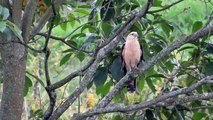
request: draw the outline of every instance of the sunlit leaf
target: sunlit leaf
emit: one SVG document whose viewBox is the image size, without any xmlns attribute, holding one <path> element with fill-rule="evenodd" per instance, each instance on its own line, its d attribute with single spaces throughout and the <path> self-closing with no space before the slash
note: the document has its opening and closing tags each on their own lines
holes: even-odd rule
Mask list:
<svg viewBox="0 0 213 120">
<path fill-rule="evenodd" d="M 161 6 L 162 2 L 161 0 L 155 0 L 153 4 L 154 7 L 162 7 L 162 4 Z"/>
<path fill-rule="evenodd" d="M 67 27 L 67 24 L 65 23 L 64 23 L 59 26 L 63 29 L 62 30 L 66 31 Z"/>
<path fill-rule="evenodd" d="M 143 80 L 139 80 L 139 89 L 142 90 L 143 90 L 143 89 L 145 85 L 145 79 L 141 79 Z"/>
<path fill-rule="evenodd" d="M 73 12 L 76 12 L 88 15 L 90 14 L 88 10 L 84 9 L 77 9 Z"/>
</svg>

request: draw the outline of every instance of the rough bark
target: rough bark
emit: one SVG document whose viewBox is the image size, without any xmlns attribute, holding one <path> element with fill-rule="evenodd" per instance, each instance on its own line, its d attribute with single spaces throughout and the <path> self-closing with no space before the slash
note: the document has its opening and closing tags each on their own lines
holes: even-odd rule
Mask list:
<svg viewBox="0 0 213 120">
<path fill-rule="evenodd" d="M 23 89 L 24 85 L 25 77 L 26 50 L 25 47 L 19 44 L 14 43 L 10 42 L 12 43 L 1 45 L 0 47 L 3 66 L 3 92 L 2 96 L 1 109 L 0 120 L 21 120 L 21 118 L 23 107 Z M 22 9 L 22 0 L 14 0 L 12 6 L 12 16 L 10 16 L 12 22 L 18 26 L 20 28 L 21 23 Z M 8 41 L 5 39 L 0 37 L 0 41 L 4 42 Z M 18 39 L 14 36 L 12 36 L 12 39 Z M 0 2 L 4 2 L 7 0 L 3 1 L 5 0 L 1 1 Z"/>
</svg>

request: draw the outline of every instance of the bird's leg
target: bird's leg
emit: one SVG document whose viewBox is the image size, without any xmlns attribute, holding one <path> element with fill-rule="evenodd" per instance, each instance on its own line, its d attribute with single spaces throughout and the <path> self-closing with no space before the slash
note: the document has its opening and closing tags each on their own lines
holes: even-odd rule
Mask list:
<svg viewBox="0 0 213 120">
<path fill-rule="evenodd" d="M 133 69 L 138 71 L 140 69 L 136 66 L 134 66 Z"/>
</svg>

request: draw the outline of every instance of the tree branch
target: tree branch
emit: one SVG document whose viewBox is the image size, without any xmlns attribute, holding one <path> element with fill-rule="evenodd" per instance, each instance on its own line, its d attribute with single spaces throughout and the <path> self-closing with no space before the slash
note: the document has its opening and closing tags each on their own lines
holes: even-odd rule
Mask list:
<svg viewBox="0 0 213 120">
<path fill-rule="evenodd" d="M 184 44 L 189 41 L 197 40 L 202 37 L 206 35 L 208 35 L 213 34 L 213 26 L 208 26 L 206 27 L 201 29 L 195 33 L 188 36 L 183 37 L 179 40 L 174 41 L 174 42 L 165 48 L 150 60 L 147 60 L 149 61 L 145 63 L 142 69 L 133 73 L 128 73 L 115 85 L 114 89 L 105 96 L 99 103 L 96 107 L 97 108 L 102 108 L 109 104 L 110 102 L 113 98 L 122 88 L 125 84 L 125 83 L 129 81 L 128 79 L 130 75 L 134 75 L 133 74 L 137 75 L 142 74 L 147 70 L 154 66 L 160 59 L 170 54 L 171 52 L 180 47 Z"/>
<path fill-rule="evenodd" d="M 90 52 L 85 50 L 79 49 L 69 43 L 65 40 L 66 38 L 67 37 L 63 38 L 59 37 L 50 35 L 49 37 L 55 40 L 60 41 L 68 46 L 72 49 L 74 50 L 81 51 L 87 54 L 92 53 Z M 48 36 L 48 34 L 42 33 L 37 33 L 37 35 L 40 35 L 46 37 Z"/>
<path fill-rule="evenodd" d="M 74 120 L 80 120 L 85 118 L 88 117 L 99 114 L 115 112 L 122 112 L 135 111 L 148 108 L 150 107 L 163 106 L 169 106 L 174 105 L 181 104 L 197 100 L 209 99 L 213 98 L 213 93 L 207 93 L 196 95 L 179 98 L 173 98 L 171 97 L 176 97 L 177 95 L 184 94 L 191 92 L 197 88 L 203 85 L 209 84 L 213 84 L 213 74 L 212 76 L 208 76 L 204 78 L 200 81 L 187 88 L 183 88 L 175 91 L 172 91 L 163 95 L 160 95 L 154 99 L 146 101 L 144 101 L 138 104 L 134 105 L 130 105 L 126 106 L 123 104 L 117 104 L 111 105 L 105 108 L 98 108 L 92 109 L 85 113 L 75 116 Z"/>
<path fill-rule="evenodd" d="M 56 17 L 56 12 L 55 7 L 53 1 L 54 0 L 52 0 L 51 3 L 53 14 L 51 21 L 50 27 L 48 31 L 48 35 L 46 36 L 46 40 L 44 46 L 43 51 L 45 54 L 44 66 L 45 72 L 46 82 L 47 86 L 51 85 L 50 77 L 49 76 L 48 64 L 48 60 L 50 53 L 50 49 L 49 51 L 48 45 L 51 33 L 54 25 L 54 21 Z M 43 118 L 45 120 L 49 119 L 49 118 L 51 115 L 55 106 L 56 98 L 56 94 L 54 90 L 51 90 L 47 89 L 47 88 L 46 86 L 46 90 L 47 92 L 50 100 L 49 105 L 49 106 L 44 115 Z"/>
<path fill-rule="evenodd" d="M 156 10 L 148 11 L 150 13 L 154 13 L 163 11 L 170 8 L 175 5 L 185 0 L 179 0 L 169 5 L 168 5 L 165 6 L 161 9 Z"/>
<path fill-rule="evenodd" d="M 61 80 L 47 87 L 49 88 L 47 89 L 54 90 L 56 89 L 59 88 L 65 84 L 69 82 L 74 78 L 77 76 L 80 76 L 84 74 L 85 70 L 86 70 L 93 64 L 95 59 L 94 58 L 92 59 L 84 66 L 78 70 L 77 70 L 74 72 L 68 75 L 68 76 Z"/>
<path fill-rule="evenodd" d="M 35 12 L 36 8 L 36 0 L 29 0 L 25 8 L 24 15 L 23 15 L 21 27 L 22 31 L 23 40 L 27 43 L 29 41 L 29 37 L 31 29 L 32 22 L 33 20 L 33 16 Z"/>
<path fill-rule="evenodd" d="M 0 44 L 4 45 L 5 44 L 10 44 L 11 42 L 23 45 L 25 47 L 35 52 L 39 53 L 43 53 L 43 51 L 42 50 L 38 50 L 34 48 L 33 48 L 26 44 L 20 41 L 14 41 L 16 40 L 12 41 L 14 40 L 7 42 L 0 42 Z"/>
<path fill-rule="evenodd" d="M 49 19 L 53 14 L 52 7 L 49 7 L 46 11 L 45 13 L 36 24 L 34 28 L 31 33 L 31 38 L 39 32 L 43 27 Z M 56 9 L 63 3 L 63 0 L 55 0 L 54 5 Z"/>
<path fill-rule="evenodd" d="M 150 8 L 152 3 L 148 2 L 146 6 L 142 8 L 142 10 L 136 15 L 135 15 L 121 27 L 119 29 L 113 36 L 108 39 L 107 39 L 105 43 L 100 46 L 102 46 L 97 53 L 96 59 L 95 60 L 93 64 L 89 67 L 86 75 L 85 75 L 81 85 L 80 86 L 80 87 L 75 90 L 68 98 L 63 104 L 58 107 L 50 118 L 51 119 L 56 119 L 72 104 L 83 91 L 92 80 L 93 77 L 95 73 L 99 63 L 103 60 L 109 52 L 116 47 L 121 37 L 124 33 L 128 31 L 128 30 L 137 20 L 145 15 L 148 9 L 149 8 Z"/>
</svg>

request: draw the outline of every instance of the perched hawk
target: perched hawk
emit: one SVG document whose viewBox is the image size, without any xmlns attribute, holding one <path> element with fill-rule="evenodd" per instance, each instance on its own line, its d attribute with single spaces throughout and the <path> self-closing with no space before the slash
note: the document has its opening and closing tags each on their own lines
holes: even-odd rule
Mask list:
<svg viewBox="0 0 213 120">
<path fill-rule="evenodd" d="M 126 74 L 126 73 L 135 69 L 137 69 L 137 68 L 139 64 L 142 59 L 143 55 L 142 45 L 139 43 L 138 38 L 138 33 L 136 32 L 132 32 L 127 36 L 125 44 L 123 44 L 121 52 L 122 56 L 121 55 L 123 66 L 124 74 Z M 136 88 L 136 78 L 130 78 L 132 79 L 131 81 L 127 83 L 127 88 L 128 92 L 135 92 Z"/>
</svg>

